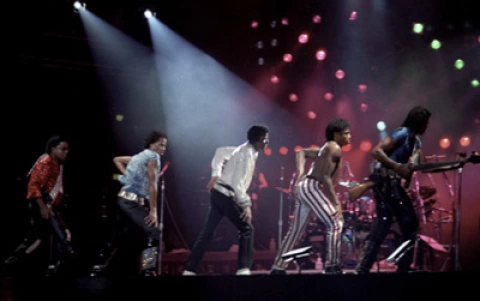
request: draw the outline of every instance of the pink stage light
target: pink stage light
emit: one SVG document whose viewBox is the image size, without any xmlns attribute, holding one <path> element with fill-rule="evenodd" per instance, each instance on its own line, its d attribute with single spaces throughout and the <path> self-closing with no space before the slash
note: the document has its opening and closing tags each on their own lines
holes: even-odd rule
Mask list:
<svg viewBox="0 0 480 301">
<path fill-rule="evenodd" d="M 345 72 L 342 70 L 340 69 L 336 71 L 335 76 L 339 79 L 343 79 L 345 76 Z"/>
<path fill-rule="evenodd" d="M 258 28 L 258 24 L 259 25 L 257 21 L 253 20 L 251 23 L 251 27 L 254 28 Z"/>
<path fill-rule="evenodd" d="M 461 146 L 465 147 L 469 146 L 471 141 L 469 137 L 468 136 L 464 136 L 462 137 L 461 137 L 459 142 Z"/>
<path fill-rule="evenodd" d="M 351 144 L 347 144 L 349 145 L 345 145 L 342 147 L 342 151 L 349 152 L 352 148 Z"/>
<path fill-rule="evenodd" d="M 367 90 L 367 85 L 363 84 L 359 84 L 358 87 L 358 91 L 361 93 L 365 93 Z"/>
<path fill-rule="evenodd" d="M 279 78 L 275 75 L 272 75 L 270 80 L 271 80 L 272 83 L 277 84 L 279 82 Z"/>
<path fill-rule="evenodd" d="M 366 112 L 368 109 L 368 105 L 365 103 L 361 103 L 360 107 L 360 111 L 362 112 Z"/>
<path fill-rule="evenodd" d="M 282 17 L 281 24 L 285 26 L 286 26 L 290 23 L 289 22 L 288 18 L 284 17 L 283 19 Z"/>
<path fill-rule="evenodd" d="M 296 94 L 292 93 L 289 95 L 289 100 L 292 102 L 297 102 L 298 100 L 298 96 Z"/>
<path fill-rule="evenodd" d="M 356 20 L 357 16 L 357 12 L 356 11 L 352 11 L 350 15 L 349 20 L 352 21 Z"/>
<path fill-rule="evenodd" d="M 365 140 L 363 141 L 362 141 L 360 145 L 360 149 L 364 152 L 366 152 L 370 151 L 372 147 L 372 143 L 370 141 L 366 140 Z"/>
<path fill-rule="evenodd" d="M 441 138 L 439 142 L 439 146 L 443 149 L 445 149 L 449 148 L 451 144 L 450 139 L 446 138 Z"/>
<path fill-rule="evenodd" d="M 293 58 L 293 56 L 291 54 L 287 53 L 283 55 L 283 61 L 288 63 L 291 62 L 292 62 Z"/>
<path fill-rule="evenodd" d="M 284 146 L 283 146 L 279 148 L 279 153 L 282 155 L 287 155 L 288 153 L 288 148 Z"/>
<path fill-rule="evenodd" d="M 316 119 L 317 115 L 316 113 L 312 111 L 308 111 L 307 113 L 307 117 L 312 120 L 315 119 Z"/>
<path fill-rule="evenodd" d="M 325 92 L 324 99 L 327 101 L 331 101 L 333 99 L 334 95 L 332 93 L 328 92 L 326 94 Z"/>
<path fill-rule="evenodd" d="M 272 149 L 268 147 L 264 149 L 264 153 L 266 156 L 270 156 L 272 153 Z"/>
<path fill-rule="evenodd" d="M 319 15 L 314 15 L 312 19 L 313 23 L 320 23 L 321 21 L 321 16 Z"/>
<path fill-rule="evenodd" d="M 315 55 L 317 60 L 321 60 L 320 61 L 325 59 L 326 58 L 326 54 L 325 50 L 319 50 L 315 53 L 317 54 Z"/>
<path fill-rule="evenodd" d="M 303 33 L 299 35 L 298 40 L 299 42 L 303 44 L 307 43 L 309 39 L 309 35 L 305 33 Z"/>
</svg>

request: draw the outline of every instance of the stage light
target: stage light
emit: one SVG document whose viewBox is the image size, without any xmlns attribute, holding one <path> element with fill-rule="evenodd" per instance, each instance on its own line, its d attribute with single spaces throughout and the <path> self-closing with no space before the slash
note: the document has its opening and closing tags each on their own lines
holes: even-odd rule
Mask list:
<svg viewBox="0 0 480 301">
<path fill-rule="evenodd" d="M 253 20 L 251 23 L 251 28 L 258 28 L 258 24 L 259 25 L 257 21 Z"/>
<path fill-rule="evenodd" d="M 414 23 L 413 26 L 413 32 L 416 34 L 422 34 L 424 29 L 424 25 L 421 23 Z"/>
<path fill-rule="evenodd" d="M 464 63 L 463 60 L 459 59 L 456 60 L 454 66 L 455 64 L 456 69 L 460 70 L 461 69 L 464 67 Z"/>
<path fill-rule="evenodd" d="M 471 86 L 475 88 L 479 87 L 480 85 L 480 83 L 478 79 L 473 79 L 471 82 Z"/>
<path fill-rule="evenodd" d="M 317 50 L 316 55 L 315 55 L 317 60 L 321 60 L 320 61 L 325 59 L 326 58 L 326 54 L 325 50 L 321 49 L 322 50 Z"/>
<path fill-rule="evenodd" d="M 272 153 L 272 149 L 268 147 L 264 149 L 264 153 L 266 156 L 270 156 Z"/>
<path fill-rule="evenodd" d="M 352 21 L 356 20 L 357 16 L 357 12 L 356 11 L 352 11 L 350 15 L 349 20 Z"/>
<path fill-rule="evenodd" d="M 77 11 L 83 8 L 84 10 L 86 6 L 86 3 L 84 2 L 76 1 L 73 3 L 74 11 L 75 12 L 79 12 Z"/>
<path fill-rule="evenodd" d="M 271 82 L 275 84 L 276 84 L 280 81 L 279 80 L 278 76 L 274 75 L 272 75 L 270 79 Z"/>
<path fill-rule="evenodd" d="M 312 19 L 313 21 L 313 23 L 320 23 L 321 21 L 321 16 L 319 15 L 314 15 Z"/>
<path fill-rule="evenodd" d="M 309 39 L 309 35 L 305 33 L 303 33 L 299 35 L 298 40 L 299 42 L 303 44 L 307 43 Z"/>
<path fill-rule="evenodd" d="M 467 136 L 463 136 L 461 137 L 459 142 L 461 146 L 465 147 L 469 146 L 471 141 L 469 137 Z"/>
<path fill-rule="evenodd" d="M 439 40 L 435 39 L 431 42 L 431 48 L 435 50 L 436 50 L 440 49 L 441 45 L 441 42 Z"/>
<path fill-rule="evenodd" d="M 316 113 L 312 111 L 308 111 L 307 113 L 307 117 L 312 120 L 315 119 L 316 119 L 317 115 Z"/>
<path fill-rule="evenodd" d="M 297 152 L 302 149 L 302 146 L 298 145 L 297 144 L 294 148 L 294 152 Z"/>
<path fill-rule="evenodd" d="M 124 116 L 119 114 L 117 115 L 116 116 L 116 120 L 118 121 L 122 121 L 124 118 Z"/>
<path fill-rule="evenodd" d="M 347 144 L 347 145 L 342 146 L 342 151 L 349 152 L 351 150 L 352 146 L 351 144 Z"/>
<path fill-rule="evenodd" d="M 345 72 L 343 70 L 339 69 L 338 69 L 335 74 L 336 78 L 339 79 L 343 79 L 345 76 Z"/>
<path fill-rule="evenodd" d="M 148 19 L 156 15 L 156 13 L 151 11 L 150 9 L 146 9 L 144 12 L 145 19 L 146 18 Z"/>
<path fill-rule="evenodd" d="M 288 154 L 288 148 L 284 146 L 283 146 L 279 148 L 279 153 L 284 156 Z"/>
<path fill-rule="evenodd" d="M 289 100 L 292 102 L 297 102 L 298 100 L 298 96 L 296 94 L 292 93 L 289 95 Z"/>
<path fill-rule="evenodd" d="M 286 26 L 290 23 L 289 22 L 288 18 L 284 17 L 283 19 L 282 17 L 281 24 L 285 26 Z"/>
<path fill-rule="evenodd" d="M 450 144 L 450 139 L 446 138 L 442 138 L 441 140 L 440 138 L 439 145 L 442 149 L 446 149 L 450 147 L 451 143 Z"/>
<path fill-rule="evenodd" d="M 367 90 L 367 85 L 363 84 L 359 84 L 358 87 L 357 86 L 359 92 L 361 93 L 365 93 Z"/>
<path fill-rule="evenodd" d="M 368 109 L 368 105 L 365 103 L 361 103 L 360 107 L 360 111 L 362 112 L 366 112 Z"/>
<path fill-rule="evenodd" d="M 274 38 L 275 39 L 272 39 L 270 44 L 271 44 L 272 47 L 274 47 L 278 46 L 278 40 Z"/>
<path fill-rule="evenodd" d="M 264 65 L 265 62 L 263 57 L 259 57 L 257 61 L 258 64 L 260 65 Z"/>
<path fill-rule="evenodd" d="M 293 60 L 293 56 L 291 54 L 287 53 L 283 55 L 283 61 L 288 63 L 292 61 Z"/>
<path fill-rule="evenodd" d="M 263 42 L 264 41 L 257 41 L 256 46 L 258 49 L 262 49 L 264 45 Z"/>
<path fill-rule="evenodd" d="M 360 149 L 364 152 L 366 152 L 370 151 L 372 147 L 372 143 L 370 141 L 366 140 L 365 140 L 363 141 L 362 141 L 360 145 Z"/>
<path fill-rule="evenodd" d="M 386 125 L 384 121 L 381 121 L 377 122 L 376 126 L 379 131 L 384 131 L 386 129 Z"/>
<path fill-rule="evenodd" d="M 324 99 L 327 101 L 331 101 L 333 99 L 334 95 L 332 93 L 328 92 L 326 94 L 325 92 Z"/>
</svg>

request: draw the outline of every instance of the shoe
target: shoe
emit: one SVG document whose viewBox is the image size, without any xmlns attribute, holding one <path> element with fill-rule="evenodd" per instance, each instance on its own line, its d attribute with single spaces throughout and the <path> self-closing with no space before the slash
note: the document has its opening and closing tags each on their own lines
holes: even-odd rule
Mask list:
<svg viewBox="0 0 480 301">
<path fill-rule="evenodd" d="M 246 276 L 251 275 L 251 273 L 250 269 L 246 268 L 241 268 L 243 269 L 239 269 L 236 273 L 236 275 L 241 276 Z"/>
<path fill-rule="evenodd" d="M 270 271 L 270 275 L 286 275 L 286 271 L 283 269 L 275 268 Z"/>
<path fill-rule="evenodd" d="M 343 272 L 341 268 L 337 265 L 333 265 L 325 268 L 324 273 L 324 274 L 333 275 L 338 275 L 343 274 Z"/>
<path fill-rule="evenodd" d="M 191 271 L 185 270 L 184 270 L 182 274 L 182 276 L 195 276 L 196 274 L 196 273 Z"/>
</svg>

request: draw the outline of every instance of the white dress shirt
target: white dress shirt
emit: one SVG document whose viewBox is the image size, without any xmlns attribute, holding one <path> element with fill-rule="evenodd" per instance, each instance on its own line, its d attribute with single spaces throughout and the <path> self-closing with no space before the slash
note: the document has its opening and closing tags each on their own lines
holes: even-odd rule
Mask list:
<svg viewBox="0 0 480 301">
<path fill-rule="evenodd" d="M 212 177 L 217 176 L 219 177 L 213 188 L 229 197 L 233 197 L 236 203 L 241 207 L 251 206 L 251 201 L 250 197 L 247 193 L 247 190 L 250 186 L 255 168 L 255 164 L 258 156 L 258 152 L 251 143 L 246 142 L 236 147 L 232 147 L 230 146 L 217 148 L 213 159 L 212 160 Z"/>
</svg>

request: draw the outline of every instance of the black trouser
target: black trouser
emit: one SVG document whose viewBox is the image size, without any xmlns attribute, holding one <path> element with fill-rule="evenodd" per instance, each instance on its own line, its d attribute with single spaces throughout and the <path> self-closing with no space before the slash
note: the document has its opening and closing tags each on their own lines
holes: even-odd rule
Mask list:
<svg viewBox="0 0 480 301">
<path fill-rule="evenodd" d="M 141 205 L 136 201 L 132 201 L 119 197 L 117 202 L 120 216 L 120 222 L 123 227 L 117 229 L 117 235 L 122 235 L 124 236 L 133 233 L 143 233 L 145 237 L 139 237 L 140 241 L 138 240 L 141 251 L 146 251 L 150 246 L 154 248 L 158 246 L 159 242 L 160 231 L 158 227 L 154 226 L 149 226 L 144 222 L 149 213 L 148 201 L 145 199 L 146 205 Z M 125 242 L 123 245 L 129 244 L 129 247 L 134 247 L 135 249 L 137 245 L 137 241 L 133 242 Z M 120 238 L 122 241 L 125 237 Z"/>
<path fill-rule="evenodd" d="M 231 197 L 228 197 L 216 190 L 212 189 L 210 200 L 210 207 L 203 227 L 194 245 L 191 253 L 186 263 L 185 269 L 189 271 L 196 272 L 209 244 L 212 240 L 216 229 L 221 219 L 225 216 L 234 224 L 238 231 L 239 241 L 238 263 L 237 264 L 238 269 L 251 268 L 253 261 L 253 249 L 254 229 L 252 225 L 243 221 L 240 216 L 243 211 L 234 201 Z"/>
<path fill-rule="evenodd" d="M 375 261 L 381 245 L 386 236 L 389 232 L 394 216 L 402 234 L 402 242 L 409 240 L 415 241 L 415 237 L 418 231 L 419 223 L 411 201 L 405 190 L 401 185 L 401 180 L 398 178 L 386 178 L 373 187 L 373 191 L 376 204 L 376 209 L 377 217 L 374 221 L 371 231 L 366 239 L 359 262 L 356 268 L 357 272 L 368 272 Z M 413 248 L 406 252 L 397 264 L 398 268 L 397 271 L 401 272 L 408 271 L 413 258 Z"/>
<path fill-rule="evenodd" d="M 68 255 L 72 255 L 74 252 L 71 242 L 67 240 L 66 226 L 59 211 L 52 208 L 48 219 L 43 219 L 40 212 L 40 208 L 36 200 L 30 200 L 29 208 L 31 219 L 31 225 L 28 231 L 27 237 L 24 240 L 16 249 L 14 254 L 6 260 L 12 263 L 15 263 L 22 257 L 26 255 L 25 251 L 29 250 L 29 254 L 36 250 L 41 246 L 49 252 L 48 265 L 53 266 L 57 270 L 59 269 L 61 264 L 66 260 Z"/>
</svg>

